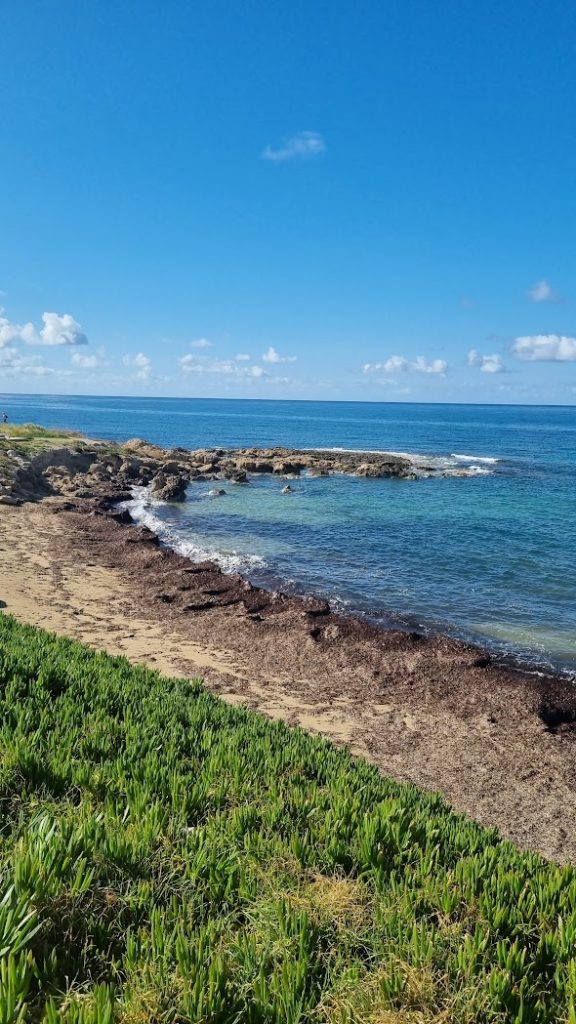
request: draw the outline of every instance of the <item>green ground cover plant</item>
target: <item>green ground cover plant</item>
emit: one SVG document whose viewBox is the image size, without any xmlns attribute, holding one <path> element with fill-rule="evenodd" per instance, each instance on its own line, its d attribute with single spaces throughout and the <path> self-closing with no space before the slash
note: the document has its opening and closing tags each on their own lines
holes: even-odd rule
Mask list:
<svg viewBox="0 0 576 1024">
<path fill-rule="evenodd" d="M 61 428 L 50 429 L 32 424 L 8 424 L 0 424 L 0 473 L 7 473 L 37 456 L 55 449 L 66 449 L 72 453 L 93 452 L 94 456 L 107 454 L 122 455 L 122 449 L 112 442 L 94 441 L 74 431 Z"/>
<path fill-rule="evenodd" d="M 440 798 L 381 778 L 375 768 L 325 741 L 220 702 L 198 683 L 169 678 L 0 616 L 0 1023 L 89 1024 L 388 1024 L 500 1022 L 576 1022 L 576 873 L 572 867 L 558 867 L 500 840 L 498 835 L 449 810 Z"/>
<path fill-rule="evenodd" d="M 0 424 L 0 437 L 6 436 L 23 439 L 38 438 L 57 438 L 66 437 L 68 438 L 81 436 L 77 432 L 63 428 L 52 429 L 29 423 L 25 424 L 13 424 L 9 422 L 5 424 Z"/>
<path fill-rule="evenodd" d="M 81 440 L 81 436 L 76 432 L 60 428 L 53 430 L 32 424 L 0 424 L 0 442 L 5 445 L 14 441 L 18 446 L 35 447 L 40 450 L 61 444 L 65 445 L 75 441 Z"/>
<path fill-rule="evenodd" d="M 61 447 L 68 447 L 74 450 L 82 449 L 86 443 L 79 434 L 64 429 L 52 430 L 32 424 L 9 424 L 0 424 L 0 470 L 5 469 L 13 464 L 13 456 L 29 459 L 42 452 Z"/>
</svg>

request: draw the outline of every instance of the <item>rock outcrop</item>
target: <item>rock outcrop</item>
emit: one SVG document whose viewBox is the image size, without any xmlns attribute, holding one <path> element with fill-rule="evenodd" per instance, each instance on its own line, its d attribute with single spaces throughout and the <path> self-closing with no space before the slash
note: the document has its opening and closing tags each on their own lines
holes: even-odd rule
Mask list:
<svg viewBox="0 0 576 1024">
<path fill-rule="evenodd" d="M 186 497 L 186 492 L 189 481 L 188 477 L 181 473 L 174 473 L 166 475 L 166 471 L 161 471 L 152 479 L 151 486 L 151 491 L 155 497 L 161 500 L 175 502 L 183 502 Z"/>
<path fill-rule="evenodd" d="M 438 475 L 432 468 L 423 474 L 421 465 L 417 470 L 409 457 L 388 453 L 288 449 L 283 447 L 231 449 L 222 448 L 189 450 L 178 448 L 166 450 L 137 438 L 120 445 L 77 438 L 71 439 L 70 447 L 58 447 L 30 456 L 16 447 L 3 446 L 0 439 L 0 495 L 25 501 L 38 500 L 51 494 L 64 497 L 105 498 L 110 501 L 127 500 L 135 486 L 150 486 L 152 493 L 162 500 L 180 502 L 185 500 L 187 487 L 191 481 L 228 482 L 245 485 L 253 474 L 268 474 L 287 480 L 303 476 L 324 476 L 332 474 L 348 474 L 368 478 L 395 478 L 411 480 L 423 475 Z M 222 493 L 222 487 L 215 487 L 218 494 Z"/>
</svg>

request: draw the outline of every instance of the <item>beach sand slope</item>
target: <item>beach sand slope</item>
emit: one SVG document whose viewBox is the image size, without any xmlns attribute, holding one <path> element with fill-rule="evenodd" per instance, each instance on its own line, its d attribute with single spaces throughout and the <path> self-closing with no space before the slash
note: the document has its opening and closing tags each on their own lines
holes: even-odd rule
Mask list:
<svg viewBox="0 0 576 1024">
<path fill-rule="evenodd" d="M 280 601 L 258 614 L 236 601 L 198 601 L 199 576 L 182 557 L 162 550 L 132 526 L 124 526 L 110 517 L 66 507 L 59 498 L 0 510 L 0 598 L 2 610 L 24 621 L 140 662 L 169 675 L 203 678 L 207 687 L 226 700 L 326 736 L 374 762 L 387 775 L 439 792 L 455 807 L 518 843 L 559 861 L 576 860 L 576 774 L 574 768 L 575 729 L 570 721 L 572 696 L 569 683 L 532 677 L 494 666 L 474 648 L 445 637 L 427 637 L 373 629 L 366 624 L 336 616 L 294 600 Z"/>
</svg>

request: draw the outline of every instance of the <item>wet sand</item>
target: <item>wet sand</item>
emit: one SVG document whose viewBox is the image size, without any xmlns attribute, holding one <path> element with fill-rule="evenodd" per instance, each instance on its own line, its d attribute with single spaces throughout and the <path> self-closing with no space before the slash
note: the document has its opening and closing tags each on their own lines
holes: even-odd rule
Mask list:
<svg viewBox="0 0 576 1024">
<path fill-rule="evenodd" d="M 575 693 L 565 680 L 524 675 L 492 664 L 478 649 L 450 639 L 379 630 L 360 621 L 334 615 L 319 602 L 264 599 L 238 577 L 227 577 L 209 566 L 199 569 L 176 554 L 162 550 L 147 533 L 98 512 L 88 503 L 48 499 L 40 503 L 0 508 L 0 599 L 4 611 L 23 621 L 66 635 L 170 674 L 204 679 L 206 686 L 224 699 L 324 735 L 374 762 L 385 774 L 442 793 L 452 806 L 493 827 L 522 847 L 534 849 L 558 861 L 576 861 Z"/>
</svg>

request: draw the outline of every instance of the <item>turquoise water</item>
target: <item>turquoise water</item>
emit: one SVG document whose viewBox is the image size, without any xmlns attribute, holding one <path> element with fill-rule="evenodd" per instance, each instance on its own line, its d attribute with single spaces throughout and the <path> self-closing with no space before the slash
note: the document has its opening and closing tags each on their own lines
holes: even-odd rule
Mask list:
<svg viewBox="0 0 576 1024">
<path fill-rule="evenodd" d="M 273 445 L 403 451 L 432 457 L 448 472 L 465 469 L 472 475 L 411 481 L 359 479 L 350 477 L 302 478 L 291 482 L 293 494 L 282 495 L 280 481 L 256 476 L 247 487 L 225 484 L 226 495 L 210 499 L 207 484 L 191 484 L 185 506 L 152 503 L 146 495 L 138 496 L 138 515 L 161 531 L 168 542 L 191 554 L 216 556 L 226 568 L 238 568 L 265 585 L 324 594 L 346 608 L 412 627 L 439 629 L 545 665 L 576 671 L 576 409 L 572 407 L 503 407 L 211 400 L 3 397 L 0 402 L 14 421 L 73 427 L 95 436 L 122 439 L 139 435 L 168 447 Z"/>
</svg>

